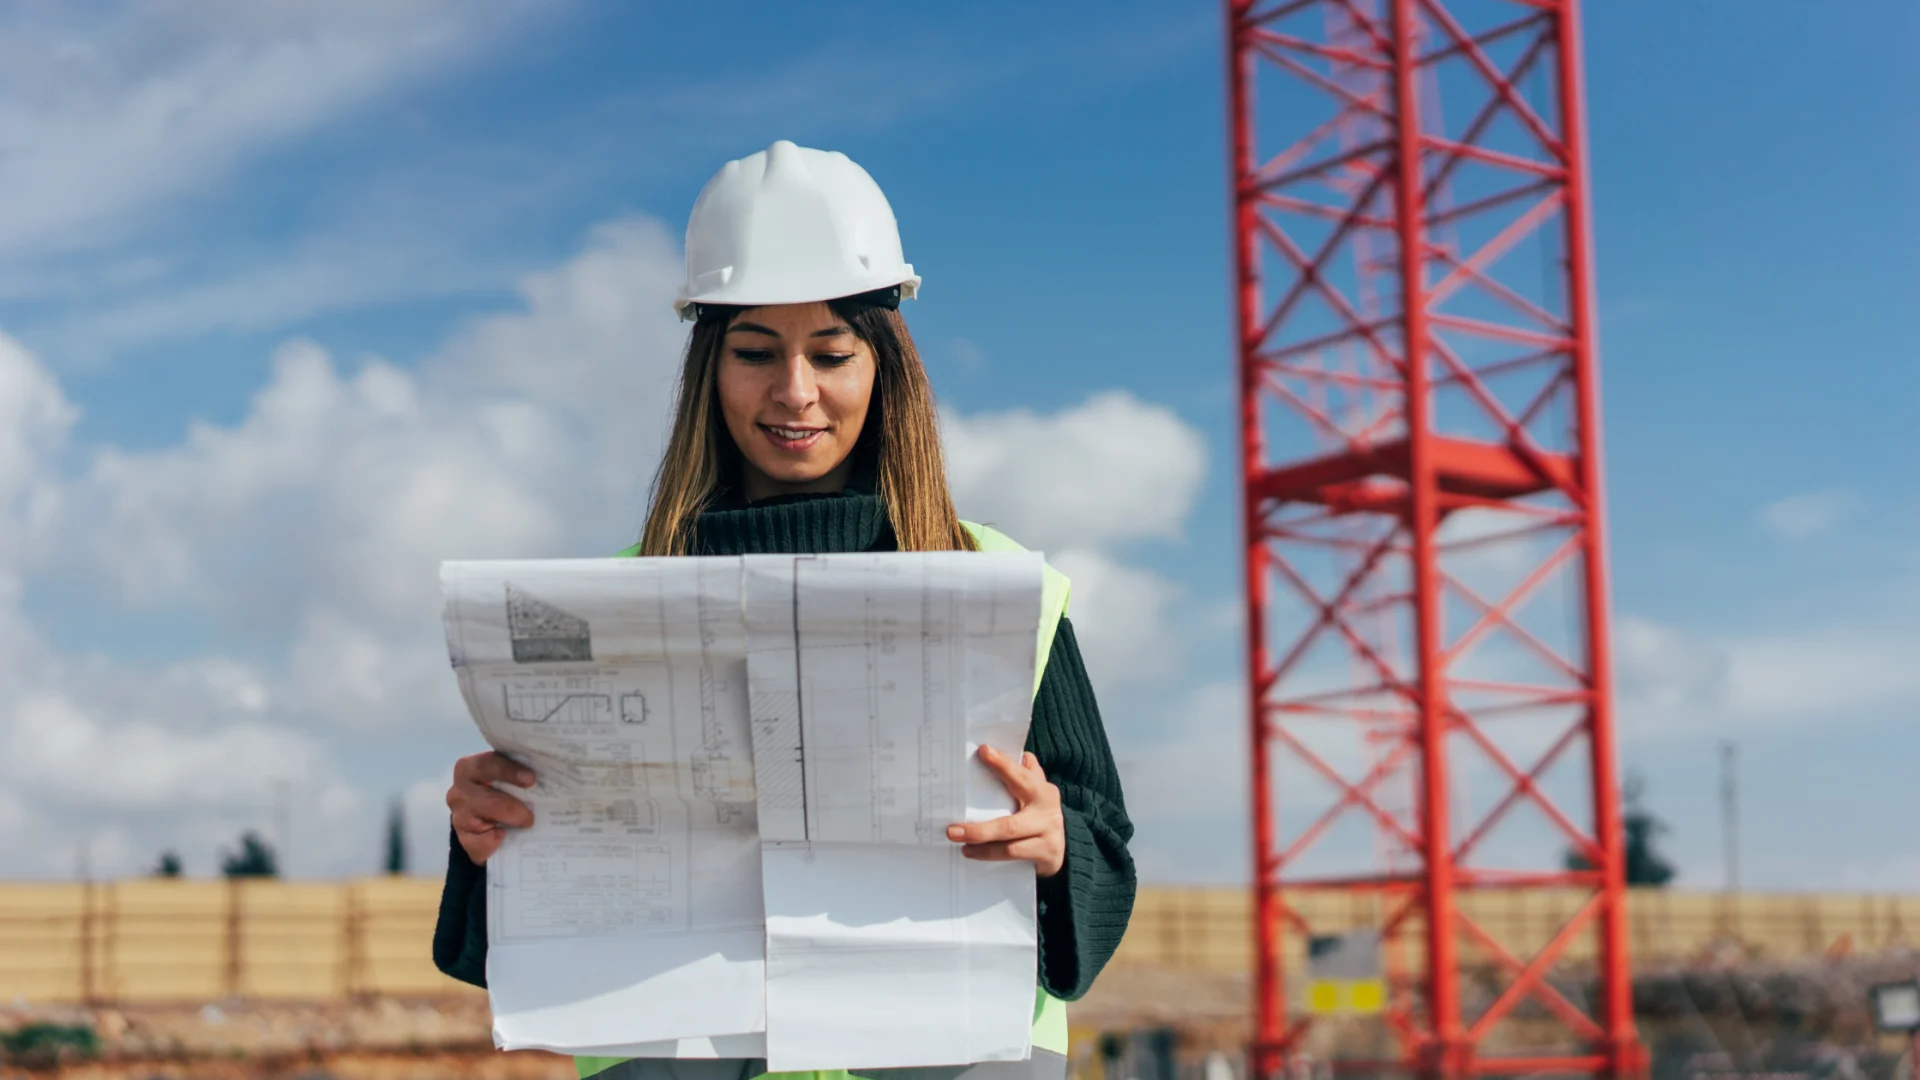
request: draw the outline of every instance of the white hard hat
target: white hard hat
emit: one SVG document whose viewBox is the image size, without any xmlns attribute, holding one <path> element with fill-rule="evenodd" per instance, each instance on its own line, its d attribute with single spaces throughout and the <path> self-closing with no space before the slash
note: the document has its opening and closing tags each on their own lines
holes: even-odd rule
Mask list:
<svg viewBox="0 0 1920 1080">
<path fill-rule="evenodd" d="M 682 319 L 696 319 L 699 305 L 756 306 L 824 301 L 898 287 L 902 297 L 914 297 L 921 280 L 905 260 L 896 222 L 889 203 L 869 173 L 842 153 L 803 148 L 783 139 L 761 152 L 728 163 L 704 186 L 691 212 L 686 237 L 687 279 L 674 304 Z"/>
</svg>

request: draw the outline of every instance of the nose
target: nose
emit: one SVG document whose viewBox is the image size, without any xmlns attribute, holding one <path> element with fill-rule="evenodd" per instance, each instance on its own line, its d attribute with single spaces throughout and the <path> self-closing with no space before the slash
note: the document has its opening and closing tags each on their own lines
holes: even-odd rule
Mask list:
<svg viewBox="0 0 1920 1080">
<path fill-rule="evenodd" d="M 818 388 L 812 364 L 804 354 L 796 354 L 788 358 L 780 368 L 772 389 L 772 401 L 792 412 L 796 419 L 819 400 Z"/>
</svg>

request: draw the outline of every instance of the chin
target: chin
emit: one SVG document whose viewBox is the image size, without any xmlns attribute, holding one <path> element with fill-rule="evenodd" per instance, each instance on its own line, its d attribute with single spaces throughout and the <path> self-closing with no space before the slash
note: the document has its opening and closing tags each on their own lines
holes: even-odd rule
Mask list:
<svg viewBox="0 0 1920 1080">
<path fill-rule="evenodd" d="M 768 479 L 780 484 L 791 485 L 803 485 L 815 483 L 827 476 L 833 470 L 824 467 L 820 468 L 801 466 L 797 467 L 790 463 L 783 463 L 784 467 L 776 468 L 761 467 L 761 471 Z"/>
</svg>

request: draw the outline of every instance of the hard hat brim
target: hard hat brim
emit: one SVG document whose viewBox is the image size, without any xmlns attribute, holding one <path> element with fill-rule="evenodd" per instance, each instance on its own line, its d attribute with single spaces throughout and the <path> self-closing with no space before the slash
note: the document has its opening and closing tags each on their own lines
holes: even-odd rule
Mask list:
<svg viewBox="0 0 1920 1080">
<path fill-rule="evenodd" d="M 675 300 L 674 309 L 683 321 L 698 321 L 702 308 L 733 310 L 781 305 L 840 301 L 858 298 L 878 297 L 882 294 L 891 294 L 891 301 L 883 303 L 876 301 L 870 306 L 883 306 L 897 310 L 901 299 L 916 299 L 922 278 L 911 276 L 895 283 L 828 296 L 780 294 L 771 295 L 750 293 L 740 296 L 729 296 L 724 288 L 716 290 L 711 294 L 694 297 L 683 295 Z"/>
</svg>

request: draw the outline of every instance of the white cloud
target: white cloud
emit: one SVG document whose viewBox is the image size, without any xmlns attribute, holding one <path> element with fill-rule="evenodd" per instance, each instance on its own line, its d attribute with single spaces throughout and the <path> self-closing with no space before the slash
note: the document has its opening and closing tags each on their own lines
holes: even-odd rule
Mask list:
<svg viewBox="0 0 1920 1080">
<path fill-rule="evenodd" d="M 267 252 L 195 252 L 151 278 L 119 285 L 106 280 L 112 268 L 91 264 L 63 292 L 78 311 L 57 321 L 44 336 L 66 353 L 85 357 L 127 346 L 215 331 L 244 332 L 269 330 L 329 312 L 471 294 L 511 286 L 514 261 L 491 253 L 461 230 L 472 227 L 473 212 L 460 222 L 436 221 L 426 212 L 383 209 L 320 222 L 312 235 Z M 19 295 L 26 286 L 0 277 L 0 295 Z"/>
<path fill-rule="evenodd" d="M 13 253 L 92 240 L 125 216 L 203 186 L 244 159 L 367 103 L 401 83 L 434 72 L 522 17 L 533 5 L 515 2 L 474 7 L 447 0 L 309 0 L 263 5 L 229 2 L 28 6 L 0 23 L 0 146 L 0 188 L 10 196 L 0 207 L 0 248 Z"/>
<path fill-rule="evenodd" d="M 1839 723 L 1891 709 L 1920 707 L 1920 630 L 1905 620 L 1877 623 L 1872 617 L 1813 625 L 1795 631 L 1708 636 L 1689 633 L 1642 618 L 1621 615 L 1616 624 L 1621 719 L 1624 730 L 1648 738 L 1709 731 L 1728 732 L 1755 725 L 1802 726 Z"/>
<path fill-rule="evenodd" d="M 440 123 L 443 102 L 406 95 L 509 44 L 525 50 L 541 28 L 582 5 L 515 0 L 475 5 L 445 0 L 118 3 L 12 6 L 0 12 L 1 185 L 14 199 L 0 210 L 0 298 L 18 302 L 27 322 L 14 324 L 64 370 L 108 360 L 122 347 L 211 331 L 267 331 L 324 313 L 499 291 L 528 266 L 527 243 L 543 244 L 526 225 L 577 211 L 562 201 L 588 187 L 616 190 L 784 137 L 833 143 L 837 133 L 888 126 L 1042 68 L 1054 47 L 1040 37 L 983 64 L 981 50 L 947 36 L 886 31 L 861 42 L 837 33 L 774 64 L 692 82 L 671 71 L 607 90 L 592 86 L 556 111 L 488 118 L 485 131 Z M 1092 41 L 1103 77 L 1126 76 L 1192 42 L 1193 23 L 1153 20 Z M 366 119 L 383 139 L 375 154 L 362 154 L 365 131 L 327 150 L 321 173 L 275 169 L 274 152 Z M 876 97 L 837 74 L 851 63 L 901 91 Z M 276 188 L 262 204 L 248 169 L 264 162 L 262 184 Z"/>
<path fill-rule="evenodd" d="M 1789 540 L 1804 540 L 1830 531 L 1842 522 L 1858 502 L 1855 496 L 1843 488 L 1796 494 L 1770 503 L 1761 511 L 1760 520 L 1764 527 L 1776 536 Z"/>
<path fill-rule="evenodd" d="M 370 869 L 380 813 L 352 732 L 418 733 L 459 746 L 473 741 L 445 665 L 434 568 L 442 557 L 564 553 L 617 548 L 638 520 L 642 478 L 656 453 L 683 331 L 666 306 L 679 255 L 658 225 L 630 220 L 599 228 L 576 260 L 525 282 L 523 311 L 475 321 L 414 372 L 369 360 L 350 373 L 312 342 L 285 345 L 243 419 L 229 426 L 196 424 L 179 443 L 147 451 L 97 446 L 81 473 L 62 481 L 54 470 L 74 414 L 50 373 L 26 350 L 0 338 L 0 600 L 0 747 L 0 784 L 24 798 L 0 817 L 0 864 L 21 872 L 69 873 L 75 843 L 89 830 L 125 826 L 143 854 L 138 865 L 96 854 L 102 872 L 136 872 L 162 847 L 210 851 L 246 826 L 264 827 L 271 782 L 291 785 L 296 845 L 283 858 L 296 873 Z M 52 652 L 21 615 L 14 575 L 21 571 L 101 582 L 125 606 L 204 620 L 266 662 L 264 668 L 216 651 L 160 666 Z"/>
<path fill-rule="evenodd" d="M 289 640 L 290 668 L 278 696 L 312 724 L 447 729 L 460 715 L 445 675 L 437 616 L 437 563 L 444 558 L 560 554 L 616 549 L 638 525 L 644 477 L 662 439 L 683 331 L 667 305 L 680 260 L 665 232 L 651 222 L 624 221 L 598 228 L 575 260 L 525 281 L 523 311 L 475 320 L 415 372 L 371 360 L 349 374 L 318 344 L 294 342 L 276 352 L 271 378 L 232 427 L 197 425 L 175 446 L 134 452 L 102 447 L 85 473 L 62 492 L 57 521 L 41 529 L 41 565 L 104 576 L 132 607 L 198 610 L 221 623 Z"/>
<path fill-rule="evenodd" d="M 1128 809 L 1137 829 L 1134 851 L 1142 880 L 1161 882 L 1245 881 L 1250 863 L 1250 723 L 1246 684 L 1236 677 L 1200 685 L 1180 694 L 1152 724 L 1134 725 L 1115 735 L 1115 751 L 1123 776 Z M 1313 771 L 1295 751 L 1276 740 L 1269 744 L 1269 767 L 1283 846 L 1340 801 L 1339 791 Z M 1354 872 L 1374 867 L 1378 828 L 1361 808 L 1348 806 L 1333 819 L 1332 830 L 1305 853 L 1303 865 L 1317 872 Z M 1358 783 L 1377 763 L 1380 750 L 1365 743 L 1351 723 L 1296 720 L 1287 729 L 1323 762 L 1350 783 Z M 1405 768 L 1372 789 L 1375 803 L 1411 822 L 1412 789 Z"/>
<path fill-rule="evenodd" d="M 664 428 L 683 330 L 665 304 L 682 270 L 676 243 L 656 222 L 627 219 L 601 227 L 573 260 L 522 281 L 518 309 L 468 323 L 418 366 L 338 357 L 318 341 L 286 342 L 239 422 L 198 424 L 158 450 L 68 443 L 78 412 L 41 359 L 0 335 L 0 872 L 68 873 L 83 843 L 99 872 L 138 872 L 166 847 L 182 851 L 192 871 L 243 827 L 267 828 L 268 789 L 283 781 L 291 790 L 294 846 L 282 863 L 302 874 L 368 869 L 387 790 L 404 787 L 418 866 L 437 866 L 444 840 L 443 781 L 380 774 L 386 760 L 470 736 L 444 665 L 433 567 L 443 557 L 567 554 L 615 548 L 632 536 Z M 76 351 L 218 328 L 259 330 L 347 305 L 494 286 L 514 260 L 447 240 L 475 230 L 461 212 L 502 198 L 403 182 L 381 192 L 356 181 L 343 204 L 304 208 L 328 220 L 283 242 L 209 234 L 195 214 L 222 198 L 226 179 L 308 134 L 395 101 L 395 90 L 444 72 L 556 6 L 513 0 L 477 8 L 450 0 L 293 0 L 275 4 L 162 2 L 30 6 L 0 14 L 0 296 L 57 310 L 37 326 Z M 1180 659 L 1167 627 L 1183 596 L 1166 580 L 1116 558 L 1115 543 L 1178 536 L 1205 469 L 1201 436 L 1167 410 L 1115 392 L 1048 416 L 1023 411 L 949 420 L 964 442 L 956 489 L 1027 543 L 1054 548 L 1078 580 L 1076 607 L 1091 664 L 1115 682 L 1176 674 Z M 22 585 L 87 583 L 111 609 L 94 626 L 128 615 L 181 622 L 214 638 L 169 662 L 120 656 L 113 641 L 63 652 L 30 622 Z M 1006 74 L 961 64 L 915 92 L 914 109 Z M 841 84 L 798 78 L 806 64 L 773 72 L 787 105 Z M 707 89 L 695 95 L 722 114 L 756 96 Z M 904 107 L 897 100 L 850 122 L 889 123 Z M 401 163 L 445 180 L 446 161 Z"/>
<path fill-rule="evenodd" d="M 1248 863 L 1248 773 L 1246 688 L 1239 680 L 1207 683 L 1182 696 L 1152 729 L 1156 738 L 1114 737 L 1116 758 L 1121 770 L 1129 815 L 1137 827 L 1132 849 L 1141 879 L 1158 882 L 1235 880 L 1245 876 Z"/>
<path fill-rule="evenodd" d="M 19 794 L 10 791 L 0 790 L 0 851 L 13 849 L 26 835 L 32 818 L 25 801 Z"/>
<path fill-rule="evenodd" d="M 1202 434 L 1164 406 L 1142 402 L 1126 391 L 1106 391 L 1050 416 L 1023 409 L 944 419 L 947 460 L 956 500 L 965 516 L 997 525 L 1035 550 L 1104 545 L 1139 538 L 1178 539 L 1207 469 Z"/>
<path fill-rule="evenodd" d="M 450 760 L 442 774 L 416 781 L 408 787 L 402 799 L 409 845 L 409 872 L 417 875 L 438 876 L 444 873 L 449 850 L 449 833 L 446 792 L 450 784 L 453 764 Z"/>
<path fill-rule="evenodd" d="M 1146 682 L 1170 676 L 1183 668 L 1181 641 L 1173 616 L 1184 595 L 1176 585 L 1150 570 L 1120 561 L 1113 553 L 1114 545 L 1143 538 L 1177 539 L 1198 494 L 1206 465 L 1202 434 L 1167 408 L 1141 402 L 1124 391 L 1107 391 L 1049 415 L 1025 409 L 943 417 L 943 436 L 955 502 L 964 517 L 992 524 L 1030 548 L 1047 552 L 1049 561 L 1074 581 L 1070 612 L 1096 686 Z"/>
<path fill-rule="evenodd" d="M 1635 710 L 1648 709 L 1664 713 L 1712 707 L 1725 696 L 1729 663 L 1724 651 L 1672 628 L 1647 619 L 1623 614 L 1615 619 L 1614 640 L 1618 685 Z"/>
<path fill-rule="evenodd" d="M 49 512 L 51 493 L 44 473 L 53 455 L 57 454 L 78 414 L 50 373 L 17 342 L 0 332 L 0 580 L 4 580 L 10 556 L 16 555 L 28 532 Z"/>
<path fill-rule="evenodd" d="M 1245 683 L 1237 679 L 1205 684 L 1181 698 L 1162 723 L 1155 725 L 1156 740 L 1127 740 L 1120 754 L 1131 768 L 1126 791 L 1130 813 L 1137 818 L 1179 818 L 1222 815 L 1243 811 L 1247 804 L 1248 709 Z"/>
<path fill-rule="evenodd" d="M 1805 635 L 1757 637 L 1733 640 L 1725 646 L 1729 657 L 1726 704 L 1733 715 L 1758 719 L 1811 722 L 1888 707 L 1920 705 L 1920 634 L 1909 631 L 1888 637 L 1864 627 L 1821 628 Z"/>
<path fill-rule="evenodd" d="M 1153 572 L 1117 561 L 1095 549 L 1069 548 L 1050 556 L 1048 561 L 1071 579 L 1070 617 L 1091 678 L 1097 688 L 1160 679 L 1181 670 L 1183 658 L 1180 635 L 1171 617 L 1183 594 L 1179 587 Z"/>
<path fill-rule="evenodd" d="M 303 732 L 274 701 L 264 676 L 227 657 L 199 657 L 154 670 L 95 656 L 63 656 L 29 640 L 0 675 L 0 783 L 10 794 L 0 810 L 0 867 L 7 873 L 70 873 L 83 845 L 96 873 L 142 873 L 161 849 L 208 854 L 247 827 L 265 828 L 273 783 L 290 783 L 296 807 L 298 850 L 287 853 L 287 864 L 313 872 L 330 869 L 355 827 L 357 805 L 331 747 L 314 733 Z"/>
<path fill-rule="evenodd" d="M 515 0 L 476 6 L 446 0 L 245 2 L 114 3 L 9 5 L 0 11 L 0 186 L 0 293 L 19 332 L 64 372 L 99 365 L 130 346 L 209 331 L 261 332 L 331 311 L 502 291 L 527 264 L 508 239 L 529 195 L 548 182 L 526 176 L 546 166 L 503 159 L 496 146 L 461 153 L 430 127 L 372 155 L 334 154 L 321 184 L 309 169 L 282 176 L 263 217 L 259 195 L 237 181 L 319 132 L 368 117 L 389 125 L 394 114 L 414 118 L 405 90 L 443 77 L 570 6 Z"/>
<path fill-rule="evenodd" d="M 97 808 L 156 810 L 188 803 L 207 805 L 232 802 L 242 788 L 251 799 L 259 777 L 284 769 L 303 773 L 316 760 L 312 742 L 286 730 L 240 723 L 201 734 L 140 716 L 105 724 L 70 698 L 49 693 L 12 702 L 6 745 L 13 781 L 36 793 Z"/>
<path fill-rule="evenodd" d="M 267 828 L 269 789 L 280 780 L 295 794 L 289 870 L 307 874 L 370 870 L 388 790 L 404 790 L 417 866 L 438 866 L 444 844 L 443 772 L 419 778 L 430 757 L 475 743 L 445 665 L 435 569 L 442 558 L 559 555 L 618 548 L 638 528 L 646 479 L 660 449 L 685 330 L 665 303 L 681 271 L 677 247 L 657 223 L 630 219 L 600 227 L 573 260 L 524 280 L 521 309 L 470 321 L 414 370 L 371 358 L 349 369 L 317 342 L 292 341 L 275 352 L 270 375 L 236 423 L 193 425 L 179 442 L 153 449 L 65 446 L 73 414 L 54 378 L 25 350 L 0 342 L 0 416 L 17 419 L 0 440 L 0 478 L 16 496 L 1 528 L 22 541 L 0 567 L 101 583 L 110 604 L 208 624 L 217 642 L 246 640 L 248 661 L 218 645 L 162 666 L 52 651 L 21 618 L 12 593 L 0 593 L 0 632 L 24 643 L 0 674 L 0 786 L 71 817 L 52 846 L 24 839 L 13 812 L 0 816 L 0 866 L 61 874 L 79 837 L 118 827 L 127 835 L 99 848 L 136 871 L 165 847 L 209 852 L 247 827 Z M 1111 392 L 1051 415 L 1021 411 L 947 418 L 958 458 L 956 493 L 1025 542 L 1047 546 L 1076 583 L 1074 609 L 1089 662 L 1102 685 L 1132 686 L 1179 675 L 1185 662 L 1175 630 L 1183 593 L 1168 581 L 1114 555 L 1117 542 L 1178 535 L 1204 469 L 1200 435 L 1169 411 Z M 420 749 L 381 773 L 371 747 L 411 739 Z M 64 479 L 53 468 L 64 457 L 82 466 Z"/>
</svg>

